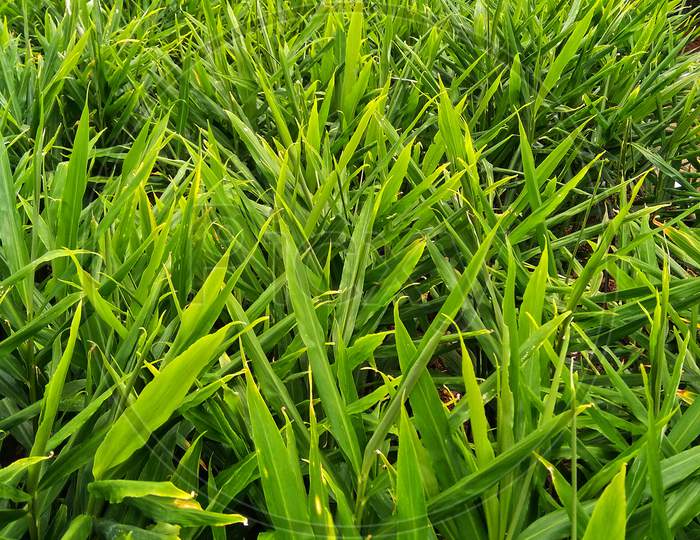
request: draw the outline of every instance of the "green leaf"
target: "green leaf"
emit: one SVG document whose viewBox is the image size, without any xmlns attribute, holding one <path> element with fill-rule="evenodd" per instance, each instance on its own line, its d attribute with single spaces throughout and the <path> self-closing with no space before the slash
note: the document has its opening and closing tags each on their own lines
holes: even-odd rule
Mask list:
<svg viewBox="0 0 700 540">
<path fill-rule="evenodd" d="M 74 518 L 71 522 L 68 528 L 61 538 L 61 540 L 87 540 L 92 532 L 92 516 L 84 514 L 81 514 Z"/>
<path fill-rule="evenodd" d="M 226 338 L 230 326 L 226 326 L 213 334 L 202 337 L 162 369 L 143 389 L 134 403 L 125 410 L 112 426 L 96 452 L 93 465 L 93 474 L 96 479 L 103 479 L 106 472 L 127 460 L 133 453 L 144 445 L 153 431 L 165 423 L 186 397 L 187 393 L 202 369 L 211 362 Z"/>
<path fill-rule="evenodd" d="M 25 235 L 19 213 L 17 209 L 17 201 L 14 181 L 4 140 L 0 140 L 0 244 L 11 273 L 17 272 L 30 262 L 25 239 Z M 29 306 L 29 277 L 19 285 L 24 300 Z"/>
<path fill-rule="evenodd" d="M 343 268 L 338 299 L 336 341 L 340 339 L 345 343 L 350 343 L 354 329 L 357 315 L 361 305 L 365 273 L 370 261 L 371 236 L 374 219 L 377 210 L 373 194 L 371 194 L 365 202 L 352 235 Z"/>
<path fill-rule="evenodd" d="M 192 494 L 181 490 L 171 482 L 160 482 L 129 480 L 101 480 L 90 483 L 88 487 L 89 491 L 112 503 L 118 503 L 127 497 L 137 497 L 154 496 L 188 500 L 193 498 Z"/>
<path fill-rule="evenodd" d="M 517 443 L 509 450 L 499 455 L 485 467 L 481 468 L 476 472 L 468 475 L 429 501 L 429 511 L 432 519 L 436 520 L 450 515 L 455 509 L 481 495 L 485 490 L 494 485 L 505 475 L 531 456 L 532 452 L 541 446 L 546 444 L 565 427 L 571 420 L 572 412 L 565 412 L 544 423 Z M 578 414 L 587 407 L 581 407 L 575 412 Z"/>
<path fill-rule="evenodd" d="M 441 337 L 460 308 L 466 296 L 476 280 L 477 274 L 481 272 L 492 242 L 498 229 L 499 222 L 487 235 L 471 260 L 458 282 L 445 301 L 442 307 L 424 335 L 411 363 L 410 371 L 403 377 L 396 394 L 389 404 L 365 449 L 363 464 L 363 474 L 367 474 L 367 469 L 371 464 L 375 453 L 394 421 L 404 400 L 411 393 L 437 346 Z"/>
<path fill-rule="evenodd" d="M 31 495 L 23 491 L 16 488 L 5 483 L 0 483 L 0 499 L 20 503 L 25 503 L 31 501 Z"/>
<path fill-rule="evenodd" d="M 196 527 L 205 526 L 220 527 L 237 524 L 247 525 L 248 519 L 239 514 L 225 514 L 203 510 L 196 501 L 149 496 L 137 498 L 127 498 L 125 502 L 135 507 L 154 520 L 166 523 L 172 523 L 186 527 Z"/>
<path fill-rule="evenodd" d="M 302 480 L 299 462 L 291 462 L 290 455 L 274 420 L 256 386 L 249 372 L 246 372 L 247 388 L 247 400 L 252 430 L 252 437 L 256 447 L 257 460 L 268 513 L 276 529 L 282 534 L 291 538 L 307 538 L 313 534 L 307 509 L 307 495 Z"/>
<path fill-rule="evenodd" d="M 87 171 L 88 157 L 91 150 L 91 142 L 89 136 L 89 112 L 86 104 L 81 115 L 68 166 L 65 181 L 60 194 L 57 226 L 57 241 L 59 247 L 75 248 L 77 241 L 84 195 L 87 187 Z"/>
<path fill-rule="evenodd" d="M 311 299 L 305 274 L 305 269 L 291 235 L 285 225 L 281 223 L 284 244 L 283 248 L 284 262 L 290 296 L 300 335 L 307 349 L 307 354 L 317 390 L 325 411 L 329 418 L 332 433 L 355 469 L 359 471 L 360 455 L 357 436 L 346 412 L 344 404 L 329 364 L 323 332 Z"/>
<path fill-rule="evenodd" d="M 542 105 L 546 97 L 560 79 L 566 67 L 576 54 L 583 41 L 583 39 L 588 31 L 593 16 L 598 9 L 597 1 L 589 10 L 587 14 L 576 24 L 571 34 L 564 45 L 561 50 L 557 55 L 547 71 L 545 78 L 540 87 L 535 104 L 535 110 L 538 110 Z"/>
<path fill-rule="evenodd" d="M 419 463 L 420 462 L 416 447 L 419 443 L 417 435 L 404 408 L 402 408 L 400 421 L 398 458 L 397 462 L 396 513 L 397 538 L 404 540 L 415 539 L 437 538 L 428 519 L 426 503 Z"/>
<path fill-rule="evenodd" d="M 42 403 L 42 409 L 40 415 L 39 423 L 30 455 L 35 456 L 43 455 L 46 451 L 46 447 L 51 434 L 63 391 L 67 374 L 69 369 L 78 335 L 81 320 L 82 304 L 79 303 L 72 319 L 68 341 L 65 349 L 59 360 L 55 370 L 46 387 Z M 40 464 L 38 464 L 30 469 L 30 484 L 35 487 L 38 477 Z"/>
<path fill-rule="evenodd" d="M 350 22 L 345 43 L 345 61 L 343 73 L 342 98 L 342 111 L 346 124 L 352 120 L 356 103 L 354 96 L 354 90 L 358 75 L 358 66 L 360 61 L 364 18 L 362 1 L 355 0 L 352 6 L 353 8 L 350 17 Z"/>
<path fill-rule="evenodd" d="M 625 540 L 627 514 L 626 509 L 625 484 L 625 466 L 612 480 L 596 503 L 584 535 L 583 540 L 593 540 L 601 538 L 608 538 L 612 540 Z"/>
</svg>

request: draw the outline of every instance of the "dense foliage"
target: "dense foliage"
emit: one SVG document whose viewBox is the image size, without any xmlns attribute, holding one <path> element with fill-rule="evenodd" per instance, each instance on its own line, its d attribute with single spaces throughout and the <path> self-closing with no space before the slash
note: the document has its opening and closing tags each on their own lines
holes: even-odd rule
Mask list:
<svg viewBox="0 0 700 540">
<path fill-rule="evenodd" d="M 700 348 L 698 341 L 700 294 L 700 79 L 693 6 L 674 0 L 475 0 L 401 0 L 395 3 L 196 0 L 6 0 L 0 9 L 0 538 L 299 538 L 596 539 L 700 537 Z"/>
</svg>

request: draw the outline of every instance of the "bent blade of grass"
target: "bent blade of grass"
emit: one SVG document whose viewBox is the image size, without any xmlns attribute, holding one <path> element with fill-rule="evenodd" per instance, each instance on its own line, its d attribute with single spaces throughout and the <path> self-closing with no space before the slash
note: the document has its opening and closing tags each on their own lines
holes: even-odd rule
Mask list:
<svg viewBox="0 0 700 540">
<path fill-rule="evenodd" d="M 182 490 L 170 482 L 160 482 L 133 480 L 101 480 L 92 482 L 88 486 L 88 490 L 111 502 L 120 502 L 129 497 L 143 497 L 147 495 L 188 500 L 193 498 L 193 494 Z"/>
<path fill-rule="evenodd" d="M 93 462 L 93 476 L 100 481 L 109 470 L 129 459 L 131 455 L 145 444 L 152 432 L 166 422 L 184 399 L 199 373 L 212 359 L 225 340 L 231 325 L 229 325 L 210 335 L 202 337 L 162 369 L 144 388 L 136 400 L 116 421 L 110 428 L 107 435 L 98 448 Z"/>
<path fill-rule="evenodd" d="M 147 516 L 157 522 L 172 523 L 186 527 L 200 527 L 204 526 L 221 527 L 236 524 L 247 524 L 248 519 L 239 514 L 227 514 L 208 511 L 203 509 L 196 501 L 154 496 L 146 496 L 137 498 L 126 498 L 126 503 L 137 508 Z"/>
<path fill-rule="evenodd" d="M 87 423 L 90 419 L 99 409 L 104 402 L 111 397 L 115 389 L 114 385 L 97 397 L 93 397 L 89 404 L 67 422 L 48 439 L 46 446 L 46 451 L 53 451 L 60 444 L 69 437 L 78 431 L 81 427 Z"/>
<path fill-rule="evenodd" d="M 0 469 L 0 483 L 8 484 L 17 480 L 18 477 L 28 469 L 43 461 L 50 459 L 48 456 L 29 456 L 31 457 L 21 458 L 6 466 Z"/>
<path fill-rule="evenodd" d="M 30 494 L 4 483 L 0 483 L 0 497 L 5 501 L 13 502 L 18 503 L 27 503 L 31 502 L 32 498 Z"/>
<path fill-rule="evenodd" d="M 82 250 L 54 249 L 49 251 L 29 262 L 6 278 L 0 281 L 0 290 L 6 289 L 26 278 L 30 277 L 36 269 L 45 263 L 53 261 L 55 259 L 76 256 L 74 255 L 90 253 L 88 251 Z"/>
</svg>

